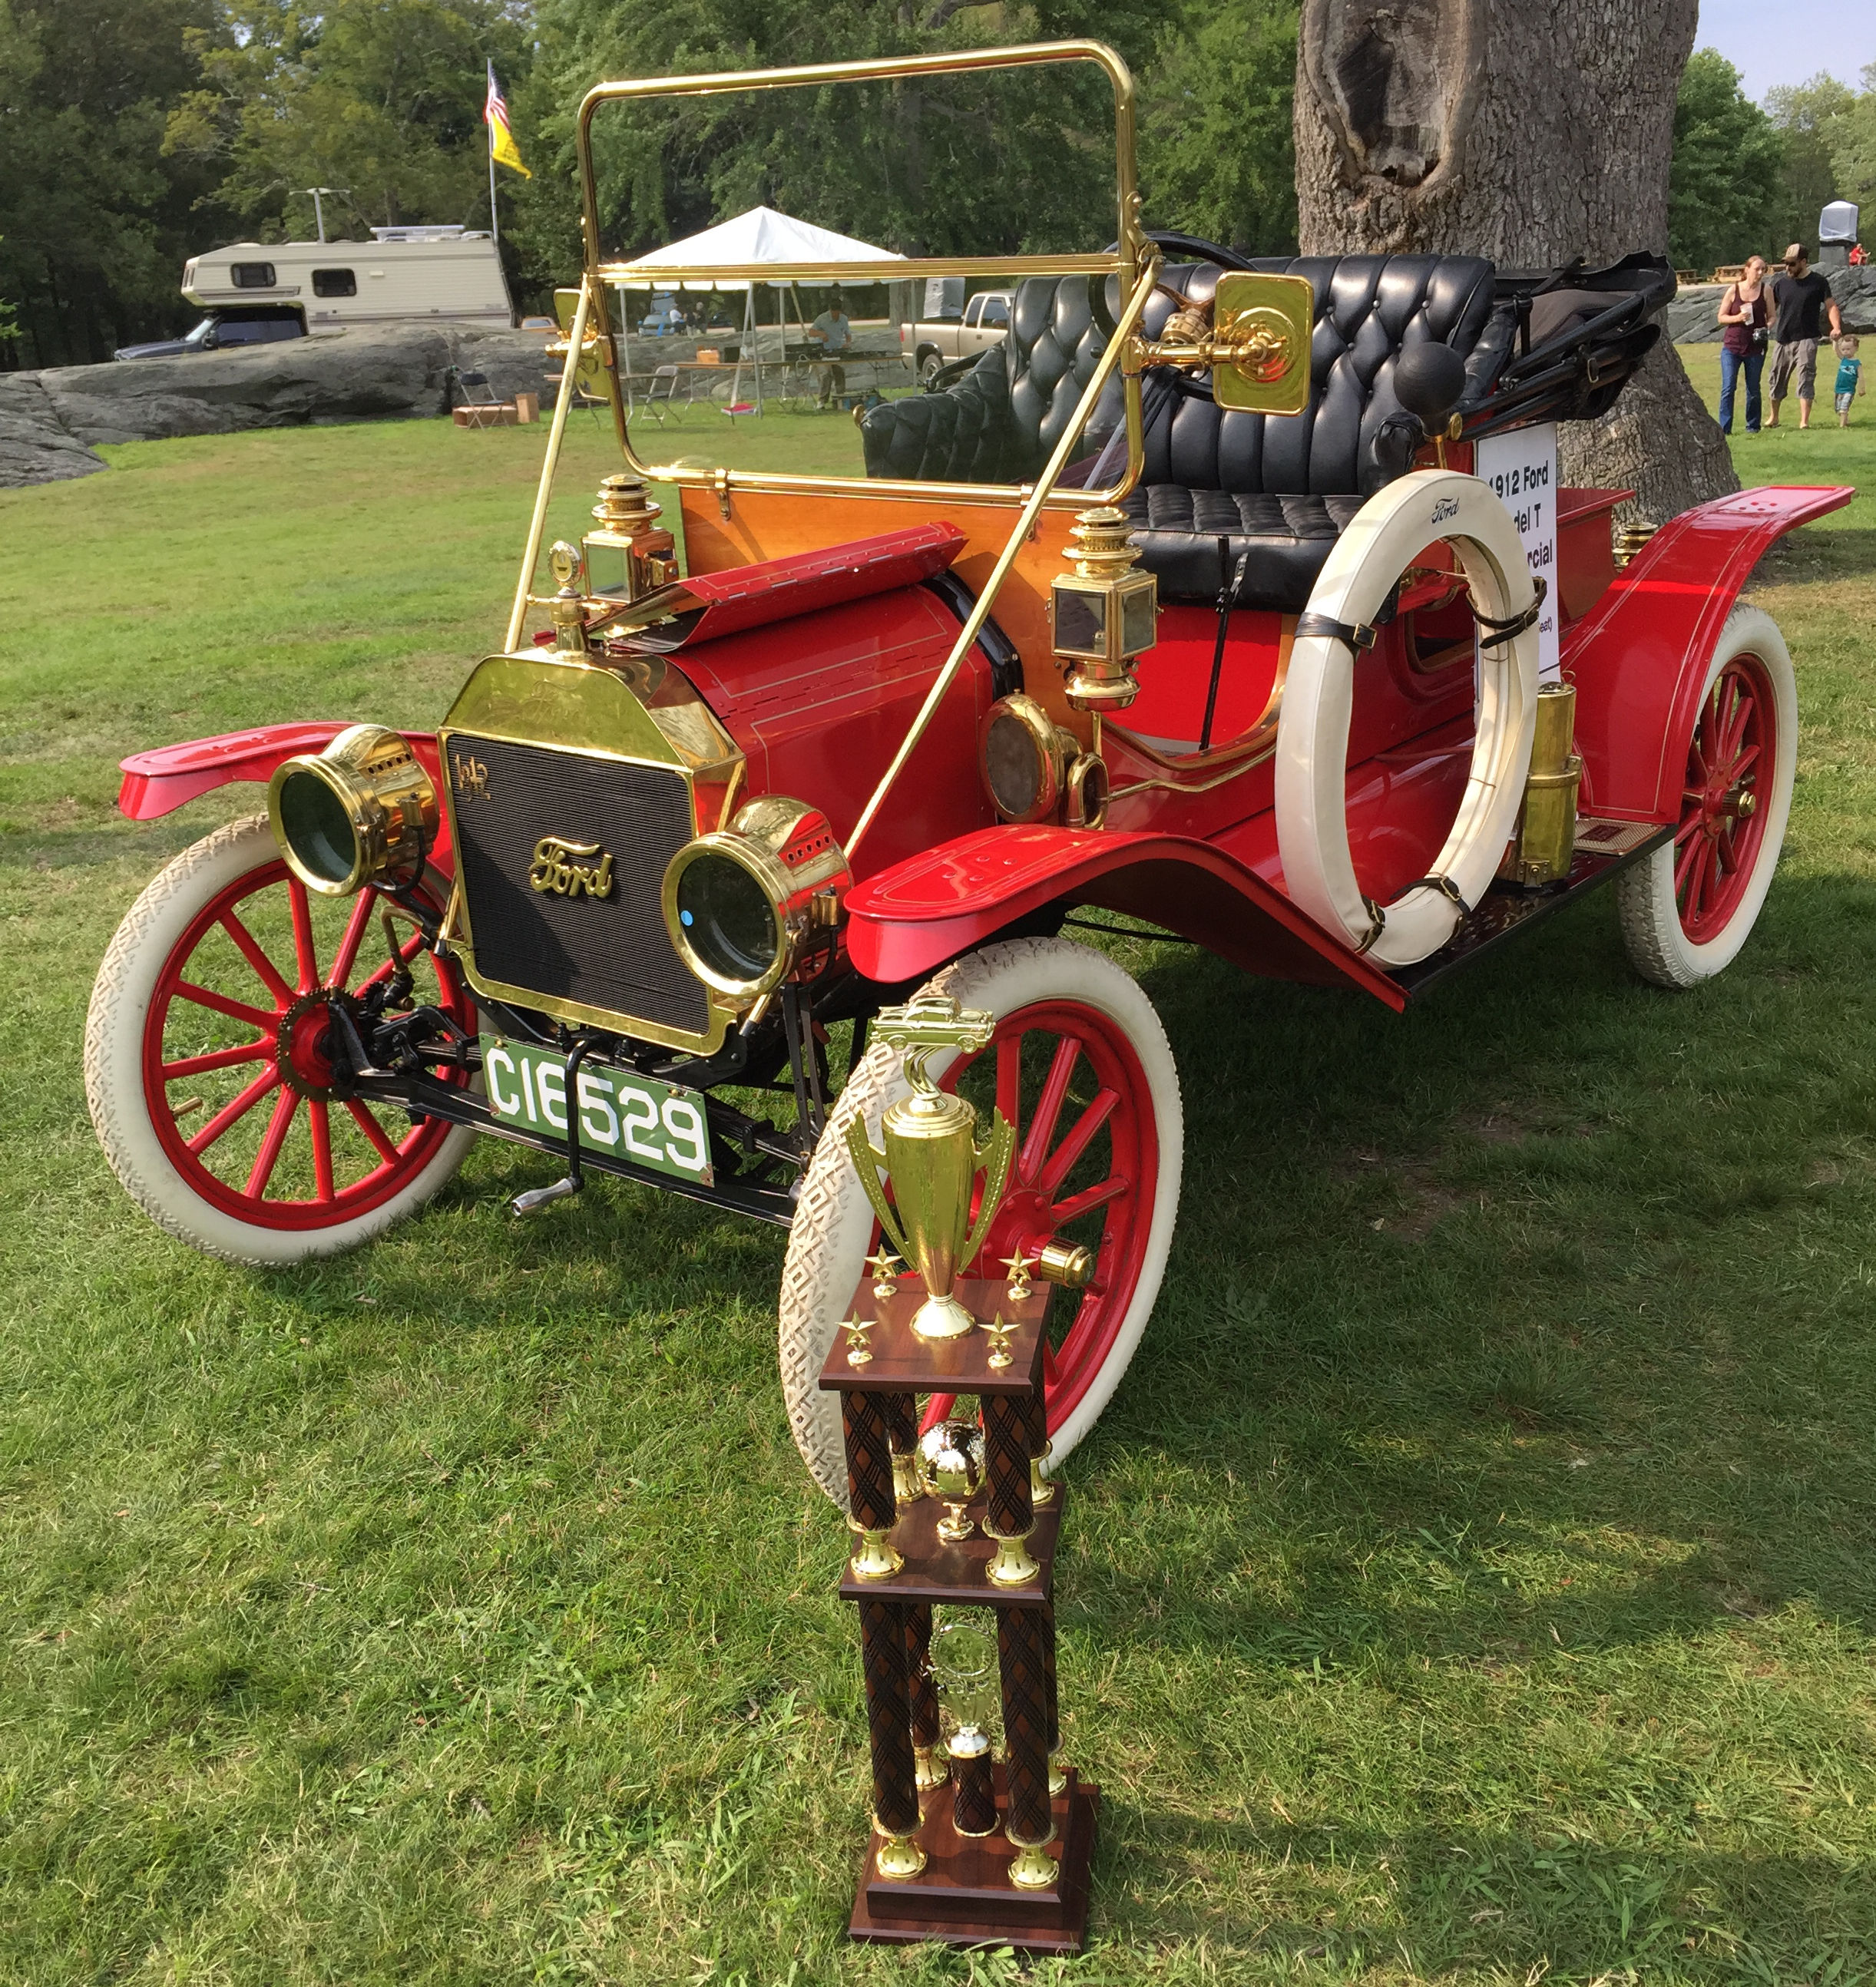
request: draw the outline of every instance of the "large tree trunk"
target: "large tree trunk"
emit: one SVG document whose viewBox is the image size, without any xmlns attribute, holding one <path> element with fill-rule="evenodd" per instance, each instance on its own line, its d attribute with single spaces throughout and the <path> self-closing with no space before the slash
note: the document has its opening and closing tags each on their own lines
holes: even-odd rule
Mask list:
<svg viewBox="0 0 1876 1987">
<path fill-rule="evenodd" d="M 1550 268 L 1581 254 L 1592 267 L 1637 248 L 1665 252 L 1672 123 L 1679 79 L 1694 41 L 1698 0 L 1304 0 L 1294 112 L 1301 240 L 1304 252 L 1420 251 L 1483 254 L 1508 267 Z M 1563 425 L 1561 464 L 1565 482 L 1635 489 L 1624 515 L 1655 522 L 1739 486 L 1723 437 L 1700 403 L 1672 345 L 1662 341 L 1603 420 Z"/>
</svg>

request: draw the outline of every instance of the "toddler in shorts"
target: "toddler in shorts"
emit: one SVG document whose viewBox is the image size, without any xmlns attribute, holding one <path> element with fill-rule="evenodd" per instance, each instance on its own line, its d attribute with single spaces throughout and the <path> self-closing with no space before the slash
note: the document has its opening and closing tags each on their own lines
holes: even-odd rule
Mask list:
<svg viewBox="0 0 1876 1987">
<path fill-rule="evenodd" d="M 1852 400 L 1862 389 L 1861 380 L 1861 362 L 1857 357 L 1858 339 L 1847 333 L 1840 338 L 1836 346 L 1840 361 L 1834 385 L 1834 404 L 1841 429 L 1848 426 Z"/>
</svg>

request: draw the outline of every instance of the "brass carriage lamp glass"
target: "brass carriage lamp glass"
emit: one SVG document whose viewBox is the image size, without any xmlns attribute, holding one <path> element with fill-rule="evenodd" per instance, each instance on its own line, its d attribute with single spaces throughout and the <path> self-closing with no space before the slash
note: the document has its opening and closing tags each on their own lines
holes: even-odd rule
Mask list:
<svg viewBox="0 0 1876 1987">
<path fill-rule="evenodd" d="M 622 474 L 604 477 L 592 514 L 597 528 L 583 535 L 581 542 L 589 589 L 592 594 L 629 603 L 678 577 L 673 533 L 657 525 L 662 508 L 650 499 L 643 481 L 639 476 Z"/>
<path fill-rule="evenodd" d="M 1068 701 L 1075 708 L 1095 712 L 1116 710 L 1131 704 L 1139 693 L 1132 663 L 1156 640 L 1157 579 L 1138 567 L 1139 552 L 1131 542 L 1132 521 L 1119 508 L 1105 506 L 1078 513 L 1066 548 L 1071 570 L 1055 578 L 1051 589 L 1052 647 L 1058 657 L 1071 664 L 1065 687 Z"/>
</svg>

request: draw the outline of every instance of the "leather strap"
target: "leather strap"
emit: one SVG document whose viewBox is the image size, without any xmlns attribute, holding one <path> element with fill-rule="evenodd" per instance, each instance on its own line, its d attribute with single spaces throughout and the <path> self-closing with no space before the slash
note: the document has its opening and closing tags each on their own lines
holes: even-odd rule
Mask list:
<svg viewBox="0 0 1876 1987">
<path fill-rule="evenodd" d="M 1295 636 L 1304 638 L 1318 637 L 1338 640 L 1345 645 L 1354 656 L 1374 647 L 1378 636 L 1375 626 L 1365 623 L 1344 623 L 1324 613 L 1310 610 L 1300 616 L 1295 626 Z"/>
<path fill-rule="evenodd" d="M 1534 579 L 1534 596 L 1531 605 L 1521 613 L 1501 620 L 1481 613 L 1467 595 L 1467 606 L 1479 627 L 1491 632 L 1480 639 L 1480 649 L 1497 646 L 1512 640 L 1533 626 L 1538 619 L 1547 593 L 1547 582 L 1540 575 Z"/>
<path fill-rule="evenodd" d="M 1424 876 L 1407 886 L 1407 892 L 1422 887 L 1432 887 L 1459 909 L 1463 915 L 1469 915 L 1474 906 L 1467 903 L 1450 878 L 1444 875 L 1434 874 Z"/>
</svg>

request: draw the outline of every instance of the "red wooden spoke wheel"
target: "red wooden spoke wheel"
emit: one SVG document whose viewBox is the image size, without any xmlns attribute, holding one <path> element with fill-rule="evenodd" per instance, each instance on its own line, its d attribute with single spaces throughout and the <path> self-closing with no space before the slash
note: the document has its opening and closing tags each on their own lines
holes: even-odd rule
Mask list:
<svg viewBox="0 0 1876 1987">
<path fill-rule="evenodd" d="M 352 1094 L 336 1046 L 339 1032 L 394 970 L 377 915 L 384 901 L 369 889 L 344 901 L 311 895 L 279 859 L 262 818 L 222 830 L 177 858 L 132 909 L 100 971 L 87 1034 L 86 1085 L 100 1138 L 119 1176 L 159 1222 L 197 1246 L 241 1261 L 281 1263 L 353 1245 L 427 1198 L 454 1169 L 472 1134 L 434 1119 L 413 1125 L 403 1113 Z M 453 966 L 435 960 L 401 917 L 395 925 L 400 957 L 416 983 L 404 1006 L 433 1005 L 473 1032 L 474 1007 Z"/>
<path fill-rule="evenodd" d="M 1760 770 L 1773 762 L 1777 724 L 1776 697 L 1763 658 L 1746 653 L 1725 662 L 1704 698 L 1690 747 L 1681 818 L 1675 838 L 1675 890 L 1682 928 L 1693 943 L 1707 943 L 1729 923 L 1752 880 L 1766 826 L 1757 790 Z"/>
<path fill-rule="evenodd" d="M 1782 845 L 1795 782 L 1797 710 L 1794 671 L 1779 629 L 1761 610 L 1741 605 L 1729 615 L 1708 663 L 1689 744 L 1679 815 L 1672 841 L 1627 869 L 1616 879 L 1622 936 L 1631 962 L 1644 977 L 1668 988 L 1690 987 L 1723 969 L 1744 946 L 1765 900 Z"/>
<path fill-rule="evenodd" d="M 1087 1248 L 1094 1261 L 1087 1286 L 1056 1294 L 1046 1369 L 1048 1421 L 1058 1462 L 1088 1432 L 1119 1384 L 1151 1314 L 1169 1249 L 1180 1185 L 1183 1125 L 1177 1077 L 1162 1028 L 1141 988 L 1104 953 L 1058 939 L 1024 939 L 994 943 L 943 970 L 929 987 L 993 1017 L 992 1043 L 970 1059 L 931 1058 L 933 1077 L 970 1099 L 986 1126 L 994 1105 L 1011 1122 L 1017 1141 L 1010 1184 L 976 1268 L 978 1274 L 1002 1275 L 1004 1259 L 1056 1240 Z M 784 1388 L 795 1439 L 818 1483 L 837 1500 L 845 1494 L 838 1399 L 817 1388 L 820 1369 L 877 1240 L 877 1225 L 845 1146 L 848 1124 L 862 1121 L 876 1145 L 884 1109 L 909 1089 L 897 1053 L 876 1044 L 850 1077 L 805 1177 L 791 1236 L 780 1305 L 780 1351 Z M 927 1422 L 949 1411 L 950 1402 L 936 1395 L 927 1404 Z"/>
<path fill-rule="evenodd" d="M 997 1277 L 1018 1251 L 1033 1258 L 1051 1241 L 1074 1242 L 1090 1250 L 1095 1267 L 1084 1288 L 1060 1293 L 1051 1306 L 1052 1331 L 1044 1360 L 1048 1420 L 1051 1435 L 1066 1423 L 1112 1351 L 1137 1289 L 1146 1253 L 1158 1178 L 1157 1135 L 1149 1081 L 1132 1040 L 1112 1016 L 1087 1004 L 1062 999 L 1023 1007 L 1000 1020 L 991 1045 L 981 1056 L 953 1064 L 940 1087 L 970 1095 L 987 1124 L 993 1104 L 1013 1126 L 1017 1139 L 1008 1187 L 973 1275 Z M 950 1411 L 950 1396 L 933 1396 L 923 1420 L 928 1427 Z"/>
</svg>

